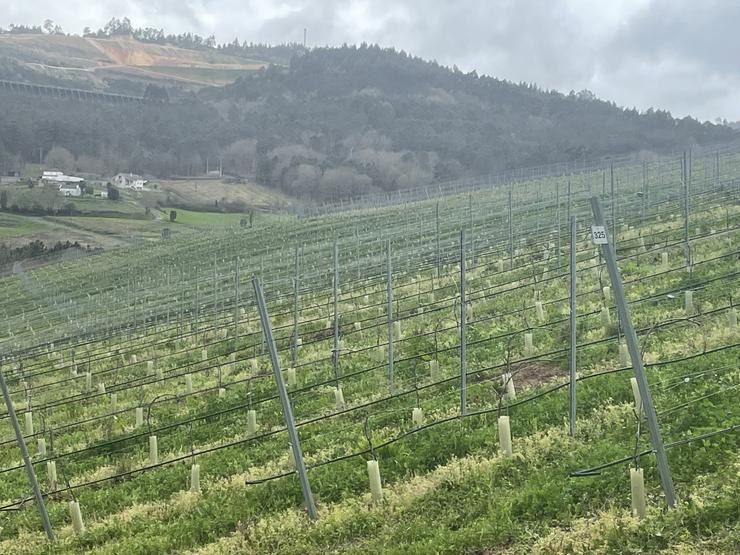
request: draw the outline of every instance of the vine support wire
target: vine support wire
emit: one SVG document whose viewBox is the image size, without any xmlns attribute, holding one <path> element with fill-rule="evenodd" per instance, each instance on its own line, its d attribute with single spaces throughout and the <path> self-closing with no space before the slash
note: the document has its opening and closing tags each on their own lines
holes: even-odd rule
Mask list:
<svg viewBox="0 0 740 555">
<path fill-rule="evenodd" d="M 264 337 L 267 344 L 272 367 L 282 406 L 285 421 L 296 466 L 307 511 L 310 519 L 315 521 L 318 517 L 314 500 L 304 461 L 299 437 L 296 428 L 289 397 L 283 379 L 277 350 L 273 336 L 262 285 L 258 277 L 253 277 L 253 284 Z"/>
<path fill-rule="evenodd" d="M 392 280 L 391 251 L 391 242 L 389 238 L 386 242 L 386 274 L 387 296 L 387 323 L 388 345 L 388 379 L 390 391 L 393 392 L 394 382 L 394 348 L 393 325 L 393 303 Z"/>
<path fill-rule="evenodd" d="M 38 481 L 19 425 L 11 397 L 6 384 L 2 369 L 0 366 L 0 385 L 9 416 L 24 463 L 33 491 L 36 502 L 47 537 L 50 541 L 54 541 L 54 534 Z"/>
<path fill-rule="evenodd" d="M 596 244 L 600 244 L 605 257 L 615 302 L 617 307 L 638 385 L 645 414 L 650 432 L 651 443 L 656 456 L 660 478 L 667 505 L 672 509 L 676 504 L 675 492 L 671 472 L 650 391 L 645 374 L 644 367 L 636 333 L 631 320 L 630 311 L 625 296 L 620 273 L 616 261 L 616 249 L 613 242 L 609 241 L 609 235 L 600 203 L 597 197 L 591 197 L 591 204 L 595 227 L 603 228 L 603 238 Z"/>
<path fill-rule="evenodd" d="M 460 392 L 460 414 L 464 416 L 467 411 L 466 369 L 466 272 L 465 249 L 465 232 L 463 228 L 460 232 Z"/>
<path fill-rule="evenodd" d="M 569 430 L 571 437 L 574 437 L 576 432 L 576 385 L 577 381 L 576 370 L 576 350 L 577 346 L 576 319 L 576 300 L 577 268 L 576 264 L 577 260 L 576 254 L 577 244 L 577 222 L 575 216 L 570 216 L 570 257 L 569 261 L 570 273 L 570 311 L 569 315 L 570 327 L 570 346 L 569 369 L 570 374 L 569 389 Z"/>
</svg>

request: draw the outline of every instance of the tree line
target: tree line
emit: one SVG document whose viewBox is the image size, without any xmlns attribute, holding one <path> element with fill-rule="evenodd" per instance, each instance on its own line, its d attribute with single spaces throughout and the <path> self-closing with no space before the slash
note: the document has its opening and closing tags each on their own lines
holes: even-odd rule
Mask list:
<svg viewBox="0 0 740 555">
<path fill-rule="evenodd" d="M 10 159 L 31 160 L 59 145 L 69 150 L 75 170 L 107 175 L 122 171 L 165 177 L 175 175 L 199 175 L 220 165 L 226 174 L 245 177 L 303 198 L 334 199 L 374 191 L 387 191 L 427 185 L 437 181 L 504 171 L 514 168 L 646 151 L 663 152 L 685 147 L 731 141 L 739 135 L 731 128 L 689 118 L 676 119 L 668 111 L 625 108 L 597 98 L 588 91 L 562 93 L 449 68 L 388 48 L 365 45 L 316 49 L 294 53 L 287 67 L 271 65 L 223 88 L 209 88 L 159 104 L 110 106 L 47 98 L 29 98 L 3 93 L 0 111 L 0 162 Z"/>
</svg>

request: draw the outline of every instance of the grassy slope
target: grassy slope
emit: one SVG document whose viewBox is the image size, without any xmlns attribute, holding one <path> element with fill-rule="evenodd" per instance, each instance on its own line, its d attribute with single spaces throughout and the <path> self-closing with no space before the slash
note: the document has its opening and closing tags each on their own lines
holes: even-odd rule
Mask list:
<svg viewBox="0 0 740 555">
<path fill-rule="evenodd" d="M 293 204 L 295 200 L 281 192 L 261 186 L 255 183 L 229 183 L 215 178 L 214 180 L 157 180 L 157 189 L 146 194 L 147 199 L 158 200 L 164 204 L 168 203 L 168 197 L 171 203 L 195 208 L 200 207 L 209 210 L 215 209 L 216 200 L 220 205 L 239 202 L 259 210 L 273 210 L 287 207 Z"/>
<path fill-rule="evenodd" d="M 377 450 L 387 494 L 380 507 L 369 502 L 364 456 L 310 470 L 321 516 L 319 523 L 309 524 L 300 508 L 300 489 L 294 476 L 250 487 L 244 481 L 290 470 L 284 435 L 263 438 L 199 457 L 203 494 L 187 494 L 190 445 L 201 448 L 244 437 L 244 409 L 158 433 L 162 458 L 185 455 L 185 461 L 99 487 L 77 490 L 89 530 L 78 538 L 70 529 L 64 491 L 48 503 L 60 538 L 57 552 L 132 553 L 450 553 L 735 553 L 738 540 L 738 434 L 730 434 L 669 450 L 681 506 L 677 512 L 663 512 L 653 457 L 642 457 L 651 511 L 642 523 L 630 516 L 627 465 L 618 465 L 590 478 L 569 478 L 567 473 L 631 454 L 636 430 L 627 371 L 617 371 L 617 340 L 613 326 L 601 326 L 598 311 L 604 304 L 598 276 L 582 262 L 579 305 L 581 340 L 609 339 L 580 351 L 580 375 L 606 370 L 615 372 L 580 383 L 578 436 L 573 441 L 565 434 L 565 389 L 510 408 L 516 457 L 499 457 L 495 412 L 430 427 Z M 154 409 L 154 427 L 244 404 L 244 383 L 228 383 L 224 397 L 215 394 L 216 372 L 201 362 L 204 346 L 229 381 L 254 375 L 247 359 L 230 366 L 232 306 L 225 306 L 222 320 L 201 321 L 202 332 L 179 339 L 174 326 L 157 330 L 156 337 L 121 334 L 75 350 L 79 361 L 91 359 L 95 380 L 114 385 L 133 377 L 154 376 L 143 363 L 149 357 L 165 372 L 166 381 L 119 391 L 120 416 L 55 433 L 55 448 L 62 452 L 133 433 L 133 407 L 159 396 L 179 395 Z M 737 297 L 738 277 L 698 287 L 702 279 L 727 275 L 736 269 L 734 253 L 738 238 L 738 208 L 720 200 L 710 207 L 695 202 L 692 235 L 715 229 L 722 233 L 693 241 L 696 265 L 691 275 L 683 268 L 682 224 L 677 203 L 641 236 L 658 241 L 643 253 L 637 244 L 639 229 L 625 229 L 619 243 L 622 270 L 631 300 L 659 293 L 655 300 L 633 305 L 633 316 L 640 327 L 684 317 L 681 298 L 672 301 L 662 293 L 693 288 L 703 312 L 726 305 L 728 292 Z M 483 371 L 505 357 L 503 338 L 475 346 L 474 342 L 493 333 L 528 329 L 533 319 L 531 280 L 541 244 L 518 254 L 526 263 L 507 271 L 496 270 L 496 253 L 479 261 L 484 268 L 470 271 L 469 295 L 487 291 L 485 299 L 473 301 L 475 317 L 469 328 L 470 409 L 494 407 L 500 391 L 497 370 Z M 737 422 L 738 348 L 648 369 L 667 442 Z M 371 409 L 375 441 L 409 431 L 411 406 L 423 406 L 429 422 L 457 412 L 455 348 L 437 353 L 444 377 L 453 380 Z M 738 342 L 737 331 L 729 330 L 726 311 L 696 316 L 693 323 L 656 329 L 644 346 L 646 361 L 664 360 Z M 401 362 L 411 354 L 455 345 L 457 331 L 450 311 L 420 313 L 402 323 L 411 336 L 397 344 L 397 380 L 404 387 L 432 382 L 426 366 Z M 325 291 L 301 300 L 301 333 L 304 338 L 298 387 L 307 387 L 331 376 L 330 339 L 323 326 L 331 317 L 329 295 Z M 362 430 L 363 410 L 300 429 L 309 464 L 368 446 Z M 73 483 L 147 465 L 146 432 L 114 451 L 104 446 L 63 461 L 64 474 Z M 35 411 L 60 395 L 80 392 L 80 379 L 70 377 L 69 349 L 27 359 L 26 372 L 56 372 L 32 378 Z M 563 347 L 568 283 L 560 278 L 541 283 L 541 298 L 546 301 L 546 320 L 533 330 L 539 353 Z M 21 511 L 0 516 L 0 553 L 41 553 L 46 548 L 33 507 Z M 128 273 L 145 253 L 128 251 L 38 273 L 39 283 L 58 287 L 91 271 L 101 282 L 116 267 Z M 395 286 L 410 296 L 396 295 L 404 315 L 431 298 L 457 298 L 454 268 L 431 293 L 410 275 L 398 276 Z M 377 343 L 376 328 L 343 331 L 342 373 L 374 367 L 373 353 L 352 351 Z M 358 377 L 343 377 L 344 396 L 352 408 L 386 393 L 386 368 Z M 355 300 L 342 297 L 342 313 L 355 320 L 370 314 L 380 319 L 379 334 L 384 334 L 383 310 L 371 305 L 385 300 L 384 283 L 361 287 Z M 48 413 L 48 426 L 108 414 L 108 397 L 88 395 L 83 403 L 72 402 Z M 331 386 L 293 394 L 297 419 L 333 411 Z M 223 254 L 215 248 L 227 235 L 205 235 L 206 246 L 166 244 L 187 265 Z M 0 499 L 15 499 L 28 489 L 22 472 L 15 472 L 0 480 Z M 260 342 L 253 325 L 242 323 L 239 358 L 257 356 Z M 261 432 L 282 425 L 275 401 L 258 405 Z M 274 319 L 283 348 L 290 333 L 291 312 Z M 197 395 L 183 398 L 182 371 L 192 372 Z M 270 381 L 257 380 L 252 389 L 256 399 L 275 392 Z M 414 336 L 451 320 L 451 328 L 433 339 Z M 3 468 L 18 463 L 15 450 L 0 448 Z M 564 355 L 553 355 L 554 363 L 561 382 L 567 365 Z M 539 384 L 518 390 L 521 400 L 542 390 Z M 14 376 L 15 399 L 22 405 L 25 393 Z M 663 250 L 670 254 L 670 268 L 659 268 Z M 351 226 L 339 220 L 338 229 L 353 239 Z M 522 289 L 496 288 L 511 281 L 525 284 Z M 278 243 L 280 231 L 256 241 Z M 593 246 L 586 243 L 580 255 L 591 260 Z M 467 195 L 446 200 L 467 207 Z M 523 356 L 518 335 L 513 356 Z M 243 234 L 237 243 L 247 246 L 251 234 Z M 318 222 L 300 222 L 304 230 Z M 151 259 L 165 265 L 164 255 Z M 120 347 L 122 357 L 109 355 Z"/>
<path fill-rule="evenodd" d="M 31 216 L 0 211 L 0 238 L 8 244 L 17 245 L 36 239 L 52 243 L 66 240 L 96 247 L 109 248 L 140 239 L 157 239 L 166 226 L 176 233 L 179 229 L 203 226 L 236 226 L 251 208 L 257 210 L 253 224 L 260 225 L 284 217 L 271 212 L 287 207 L 295 201 L 281 193 L 253 184 L 228 184 L 218 180 L 201 180 L 197 181 L 157 181 L 157 189 L 141 193 L 123 190 L 119 202 L 96 197 L 64 198 L 44 191 L 40 188 L 29 189 L 25 186 L 7 185 L 2 187 L 8 194 L 8 205 L 16 204 L 28 208 L 36 204 L 46 206 L 51 202 L 58 208 L 71 201 L 78 213 L 74 216 Z M 174 208 L 179 214 L 175 227 L 170 225 L 168 208 L 165 212 L 154 209 L 150 215 L 146 215 L 146 206 L 154 207 L 158 202 L 166 204 L 168 200 L 177 204 Z M 216 201 L 234 208 L 236 203 L 243 207 L 245 213 L 225 213 L 214 211 Z M 179 206 L 193 208 L 188 210 Z"/>
<path fill-rule="evenodd" d="M 562 422 L 565 392 L 512 410 L 517 455 L 513 460 L 496 456 L 495 422 L 492 417 L 475 417 L 433 428 L 378 451 L 387 487 L 387 499 L 381 507 L 372 507 L 367 496 L 363 461 L 356 458 L 311 472 L 323 517 L 317 525 L 308 525 L 298 507 L 297 481 L 287 479 L 257 487 L 243 487 L 244 475 L 231 475 L 239 466 L 257 474 L 276 470 L 266 461 L 279 459 L 284 446 L 272 443 L 261 466 L 250 459 L 253 448 L 201 459 L 205 492 L 200 497 L 180 492 L 185 469 L 179 464 L 116 486 L 80 494 L 88 515 L 89 532 L 77 539 L 66 526 L 59 531 L 62 552 L 137 553 L 181 552 L 192 547 L 199 553 L 494 553 L 605 553 L 672 552 L 680 545 L 684 552 L 732 553 L 737 539 L 737 437 L 730 436 L 671 451 L 682 506 L 680 511 L 666 514 L 659 510 L 660 500 L 652 458 L 645 459 L 652 507 L 650 518 L 641 524 L 628 515 L 629 487 L 623 465 L 594 478 L 568 479 L 568 471 L 617 458 L 630 449 L 633 425 L 626 377 L 620 374 L 584 383 L 580 391 L 581 419 L 577 441 L 567 439 Z M 687 411 L 665 423 L 671 440 L 735 411 L 732 396 L 725 396 L 699 411 Z M 706 369 L 706 361 L 716 368 L 730 364 L 736 352 L 662 368 L 659 381 L 670 383 L 681 375 Z M 702 391 L 667 388 L 656 397 L 663 410 Z M 30 553 L 38 552 L 40 534 L 34 533 L 4 547 Z M 54 519 L 65 519 L 65 505 L 57 503 L 52 506 Z M 38 529 L 33 512 L 25 512 L 29 528 Z M 341 426 L 325 437 L 341 443 Z M 193 433 L 206 437 L 224 424 Z M 671 338 L 680 344 L 688 338 L 671 331 Z M 650 267 L 630 267 L 630 272 L 650 272 Z M 188 439 L 168 439 L 169 449 Z M 455 400 L 451 390 L 443 405 Z M 213 409 L 221 402 L 211 399 Z"/>
</svg>

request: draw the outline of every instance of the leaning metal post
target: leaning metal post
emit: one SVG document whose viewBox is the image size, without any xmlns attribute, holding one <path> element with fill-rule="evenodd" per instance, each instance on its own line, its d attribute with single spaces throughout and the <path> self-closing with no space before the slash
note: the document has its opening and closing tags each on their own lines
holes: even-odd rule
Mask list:
<svg viewBox="0 0 740 555">
<path fill-rule="evenodd" d="M 22 432 L 19 426 L 14 406 L 3 375 L 2 368 L 0 368 L 0 385 L 9 416 L 24 463 L 33 491 L 36 502 L 47 537 L 50 541 L 54 541 L 54 535 L 38 481 L 24 440 Z"/>
<path fill-rule="evenodd" d="M 629 307 L 627 303 L 616 259 L 616 251 L 612 243 L 609 239 L 609 235 L 600 204 L 597 197 L 591 197 L 591 203 L 595 224 L 603 233 L 603 240 L 599 242 L 605 257 L 615 302 L 617 307 L 635 374 L 644 411 L 650 432 L 651 443 L 656 456 L 661 483 L 668 506 L 672 508 L 676 505 L 675 492 L 672 477 L 663 441 L 645 372 L 636 333 L 632 324 Z"/>
<path fill-rule="evenodd" d="M 281 371 L 277 349 L 274 340 L 262 286 L 259 277 L 253 277 L 253 284 L 264 337 L 267 344 L 272 367 L 282 406 L 283 413 L 296 466 L 307 511 L 311 520 L 316 520 L 318 515 L 304 461 L 299 437 L 295 425 L 292 409 Z"/>
</svg>

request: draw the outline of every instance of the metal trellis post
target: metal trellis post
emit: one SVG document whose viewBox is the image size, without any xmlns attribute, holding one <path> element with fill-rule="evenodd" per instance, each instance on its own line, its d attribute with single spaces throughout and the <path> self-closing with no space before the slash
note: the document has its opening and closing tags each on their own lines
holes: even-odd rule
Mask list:
<svg viewBox="0 0 740 555">
<path fill-rule="evenodd" d="M 254 277 L 253 282 L 263 333 L 268 349 L 273 371 L 282 405 L 283 413 L 297 470 L 306 507 L 310 520 L 316 520 L 318 516 L 302 453 L 300 441 L 295 425 L 292 409 L 281 371 L 277 349 L 274 340 L 261 282 L 258 277 Z"/>
<path fill-rule="evenodd" d="M 577 345 L 576 326 L 576 306 L 577 262 L 576 252 L 577 248 L 577 224 L 575 216 L 571 216 L 570 221 L 570 258 L 569 262 L 570 270 L 570 312 L 569 316 L 570 330 L 570 345 L 569 368 L 570 373 L 569 390 L 569 430 L 571 437 L 575 437 L 576 427 L 576 349 Z"/>
<path fill-rule="evenodd" d="M 335 239 L 333 246 L 333 311 L 334 315 L 333 330 L 333 345 L 332 359 L 334 376 L 338 386 L 338 365 L 340 352 L 339 335 L 339 325 L 338 298 L 339 278 L 338 245 Z"/>
<path fill-rule="evenodd" d="M 620 273 L 616 261 L 616 250 L 610 239 L 598 197 L 591 197 L 591 203 L 595 226 L 603 227 L 604 235 L 604 241 L 600 243 L 604 254 L 613 291 L 613 295 L 619 314 L 641 398 L 650 433 L 651 444 L 656 456 L 660 478 L 667 504 L 671 508 L 675 507 L 676 502 L 673 481 L 664 445 L 643 364 L 636 333 L 632 324 L 629 307 L 626 300 Z"/>
<path fill-rule="evenodd" d="M 5 381 L 3 372 L 0 366 L 0 385 L 9 416 L 24 463 L 33 491 L 35 499 L 47 537 L 50 541 L 54 541 L 54 535 L 38 481 L 19 425 L 13 403 Z"/>
<path fill-rule="evenodd" d="M 293 285 L 294 289 L 293 310 L 293 326 L 292 357 L 292 365 L 295 369 L 297 365 L 299 331 L 299 305 L 299 248 L 296 244 L 295 252 Z"/>
<path fill-rule="evenodd" d="M 466 290 L 465 292 L 466 278 L 465 247 L 465 232 L 463 228 L 460 233 L 460 385 L 461 389 L 460 396 L 460 411 L 461 415 L 465 415 L 467 411 L 466 370 Z"/>
<path fill-rule="evenodd" d="M 557 248 L 556 257 L 557 255 L 557 266 L 559 274 L 562 270 L 561 261 L 561 251 L 562 247 L 561 236 L 561 219 L 560 214 L 561 204 L 559 194 L 560 189 L 559 182 L 560 181 L 556 181 L 556 195 L 557 203 L 556 208 Z"/>
<path fill-rule="evenodd" d="M 386 271 L 387 293 L 387 323 L 388 345 L 388 375 L 389 387 L 392 392 L 394 383 L 394 348 L 393 325 L 393 303 L 391 253 L 391 243 L 388 239 L 386 242 Z"/>
<path fill-rule="evenodd" d="M 437 201 L 435 214 L 436 220 L 436 256 L 437 274 L 437 278 L 441 278 L 441 270 L 440 247 L 440 234 L 439 211 L 439 201 Z"/>
<path fill-rule="evenodd" d="M 239 327 L 240 295 L 240 275 L 239 262 L 238 257 L 236 261 L 235 276 L 235 297 L 234 320 L 234 350 L 237 351 L 238 349 L 239 332 L 238 325 Z"/>
<path fill-rule="evenodd" d="M 514 253 L 513 229 L 512 208 L 512 191 L 510 186 L 508 193 L 508 227 L 509 243 L 509 247 L 510 269 L 513 269 L 514 265 L 513 263 Z"/>
<path fill-rule="evenodd" d="M 689 193 L 689 176 L 687 152 L 683 151 L 682 174 L 684 203 L 684 237 L 686 261 L 687 268 L 691 268 L 691 255 L 689 239 L 689 222 L 690 216 Z"/>
</svg>

